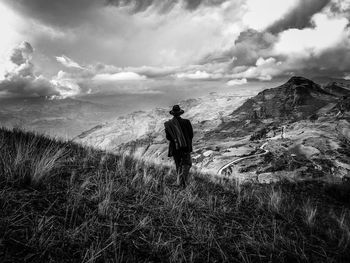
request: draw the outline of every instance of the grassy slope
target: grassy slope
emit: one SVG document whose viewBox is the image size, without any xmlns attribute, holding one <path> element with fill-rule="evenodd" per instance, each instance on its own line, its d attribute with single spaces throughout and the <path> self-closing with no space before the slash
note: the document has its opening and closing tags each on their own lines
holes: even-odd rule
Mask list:
<svg viewBox="0 0 350 263">
<path fill-rule="evenodd" d="M 0 262 L 147 262 L 151 261 L 190 262 L 222 261 L 239 262 L 289 262 L 293 261 L 316 262 L 340 262 L 350 260 L 350 219 L 349 204 L 335 200 L 321 183 L 311 183 L 239 186 L 226 182 L 225 187 L 210 182 L 197 173 L 187 189 L 182 190 L 174 186 L 174 173 L 172 169 L 144 164 L 126 157 L 120 157 L 80 146 L 74 143 L 57 141 L 29 133 L 0 129 Z"/>
</svg>

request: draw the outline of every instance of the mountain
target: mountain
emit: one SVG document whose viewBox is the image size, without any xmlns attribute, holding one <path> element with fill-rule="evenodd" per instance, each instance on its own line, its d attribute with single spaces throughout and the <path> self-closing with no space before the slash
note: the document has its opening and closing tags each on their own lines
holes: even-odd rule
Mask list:
<svg viewBox="0 0 350 263">
<path fill-rule="evenodd" d="M 267 181 L 261 178 L 269 177 L 268 181 L 281 176 L 291 178 L 303 176 L 308 169 L 308 175 L 313 174 L 323 177 L 330 174 L 339 178 L 350 175 L 350 163 L 346 153 L 348 149 L 347 142 L 350 138 L 350 127 L 349 98 L 339 95 L 347 92 L 347 88 L 342 86 L 336 89 L 331 84 L 323 86 L 303 77 L 293 77 L 284 84 L 278 87 L 264 90 L 254 96 L 238 98 L 214 94 L 208 97 L 180 103 L 186 110 L 185 118 L 191 119 L 195 131 L 193 161 L 197 168 L 216 173 L 220 168 L 237 159 L 244 159 L 240 162 L 229 167 L 228 176 L 234 176 L 243 180 L 258 181 Z M 143 157 L 164 162 L 168 161 L 167 154 L 167 142 L 164 137 L 163 124 L 169 116 L 167 110 L 158 109 L 151 112 L 138 112 L 99 127 L 81 135 L 78 141 L 113 151 L 133 152 Z M 263 157 L 259 152 L 262 144 L 272 158 Z M 253 157 L 257 157 L 244 160 L 247 156 Z M 280 164 L 273 161 L 280 160 Z"/>
<path fill-rule="evenodd" d="M 321 86 L 308 79 L 301 77 L 292 77 L 289 81 L 279 87 L 265 90 L 261 92 L 256 96 L 248 100 L 236 110 L 232 112 L 230 121 L 222 124 L 209 135 L 220 131 L 221 133 L 231 137 L 238 137 L 254 131 L 263 127 L 267 124 L 274 124 L 278 125 L 282 122 L 292 122 L 309 117 L 323 107 L 333 102 L 337 101 L 338 98 L 334 95 L 321 88 Z"/>
</svg>

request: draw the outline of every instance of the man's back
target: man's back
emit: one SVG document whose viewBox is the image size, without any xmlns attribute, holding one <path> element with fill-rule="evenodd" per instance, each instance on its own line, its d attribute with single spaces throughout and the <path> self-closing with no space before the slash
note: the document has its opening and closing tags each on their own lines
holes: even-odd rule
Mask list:
<svg viewBox="0 0 350 263">
<path fill-rule="evenodd" d="M 174 117 L 179 121 L 181 128 L 181 129 L 186 139 L 187 145 L 190 146 L 191 150 L 190 148 L 189 152 L 192 152 L 192 145 L 193 133 L 193 129 L 190 120 L 181 118 L 182 117 Z"/>
<path fill-rule="evenodd" d="M 181 151 L 186 152 L 192 152 L 193 150 L 192 144 L 193 134 L 193 129 L 191 123 L 188 119 L 184 119 L 179 116 L 172 117 L 175 118 L 178 122 L 180 126 L 182 132 L 186 141 L 186 147 L 182 147 Z M 166 130 L 166 138 L 170 141 L 169 150 L 169 156 L 172 156 L 174 151 L 176 151 L 175 143 L 173 138 L 167 129 Z"/>
</svg>

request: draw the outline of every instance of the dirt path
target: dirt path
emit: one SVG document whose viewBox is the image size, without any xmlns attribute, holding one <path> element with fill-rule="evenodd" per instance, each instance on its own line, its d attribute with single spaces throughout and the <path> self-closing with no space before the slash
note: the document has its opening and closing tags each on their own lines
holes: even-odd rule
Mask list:
<svg viewBox="0 0 350 263">
<path fill-rule="evenodd" d="M 217 173 L 219 175 L 225 175 L 225 173 L 227 170 L 231 170 L 232 173 L 231 167 L 241 161 L 255 157 L 266 155 L 269 151 L 264 149 L 264 148 L 267 144 L 267 142 L 260 146 L 261 151 L 262 149 L 265 152 L 257 154 L 253 154 L 249 156 L 244 157 L 236 159 L 228 163 L 219 169 Z"/>
</svg>

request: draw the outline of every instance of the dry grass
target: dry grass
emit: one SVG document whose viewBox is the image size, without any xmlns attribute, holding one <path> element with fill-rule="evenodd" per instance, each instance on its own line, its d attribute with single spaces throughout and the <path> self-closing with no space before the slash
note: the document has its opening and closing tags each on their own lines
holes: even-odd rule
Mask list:
<svg viewBox="0 0 350 263">
<path fill-rule="evenodd" d="M 282 200 L 283 197 L 281 189 L 277 189 L 277 190 L 274 188 L 273 187 L 269 194 L 269 200 L 268 205 L 271 211 L 274 212 L 279 213 L 281 208 Z"/>
<path fill-rule="evenodd" d="M 321 183 L 281 183 L 274 185 L 241 185 L 234 182 L 224 182 L 224 186 L 212 182 L 202 174 L 194 174 L 189 186 L 185 190 L 174 186 L 176 178 L 173 168 L 154 165 L 122 155 L 116 155 L 83 147 L 74 143 L 54 140 L 30 133 L 1 129 L 0 137 L 0 262 L 337 262 L 350 260 L 350 216 L 348 203 L 342 203 L 327 195 Z"/>
<path fill-rule="evenodd" d="M 314 226 L 315 221 L 316 217 L 317 210 L 317 206 L 314 206 L 311 202 L 309 198 L 304 205 L 303 207 L 303 211 L 305 216 L 305 220 L 306 224 L 310 227 Z"/>
</svg>

